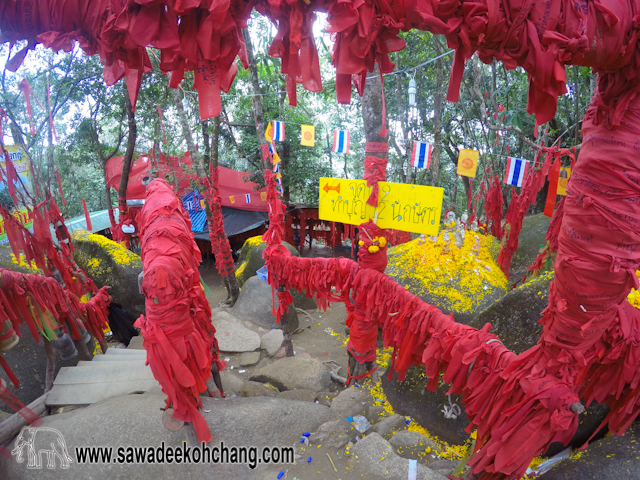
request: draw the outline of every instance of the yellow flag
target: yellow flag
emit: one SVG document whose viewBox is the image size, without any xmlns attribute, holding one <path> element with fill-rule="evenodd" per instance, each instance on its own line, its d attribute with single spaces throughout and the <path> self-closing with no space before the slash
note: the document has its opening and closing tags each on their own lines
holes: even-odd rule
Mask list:
<svg viewBox="0 0 640 480">
<path fill-rule="evenodd" d="M 281 160 L 277 152 L 274 152 L 273 155 L 273 160 L 272 162 L 274 165 L 280 162 Z"/>
<path fill-rule="evenodd" d="M 266 201 L 267 199 L 267 193 L 265 192 L 260 192 L 260 197 L 262 201 Z"/>
<path fill-rule="evenodd" d="M 457 174 L 464 176 L 470 177 L 474 177 L 476 176 L 479 153 L 478 151 L 473 150 L 461 149 L 459 155 L 457 170 Z"/>
<path fill-rule="evenodd" d="M 230 196 L 229 199 L 232 204 L 236 203 L 235 202 L 235 198 L 234 196 Z"/>
<path fill-rule="evenodd" d="M 315 144 L 314 138 L 315 134 L 315 129 L 313 125 L 301 125 L 301 145 L 305 146 L 309 146 L 313 147 Z"/>
<path fill-rule="evenodd" d="M 562 167 L 559 175 L 557 187 L 557 194 L 565 196 L 568 194 L 566 190 L 571 174 L 571 168 L 567 167 Z"/>
<path fill-rule="evenodd" d="M 272 124 L 273 123 L 269 122 L 267 128 L 266 126 L 265 134 L 265 138 L 268 143 L 272 143 L 273 141 L 273 131 Z"/>
</svg>

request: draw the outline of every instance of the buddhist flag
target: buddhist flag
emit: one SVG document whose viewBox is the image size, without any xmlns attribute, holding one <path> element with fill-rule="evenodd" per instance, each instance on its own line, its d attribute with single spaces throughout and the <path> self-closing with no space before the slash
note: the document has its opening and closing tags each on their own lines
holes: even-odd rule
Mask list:
<svg viewBox="0 0 640 480">
<path fill-rule="evenodd" d="M 309 146 L 311 147 L 315 146 L 314 135 L 315 137 L 315 129 L 313 125 L 301 125 L 301 145 L 305 146 Z"/>
<path fill-rule="evenodd" d="M 479 153 L 478 151 L 473 150 L 461 149 L 459 155 L 457 171 L 457 174 L 464 176 L 471 177 L 475 177 L 476 175 Z"/>
<path fill-rule="evenodd" d="M 567 187 L 571 174 L 571 168 L 567 167 L 563 167 L 560 171 L 558 180 L 557 191 L 557 195 L 561 195 L 566 196 L 568 192 L 566 191 Z"/>
<path fill-rule="evenodd" d="M 350 132 L 342 130 L 334 130 L 334 141 L 333 145 L 332 152 L 343 153 L 349 153 L 350 149 Z"/>
<path fill-rule="evenodd" d="M 430 167 L 430 163 L 432 152 L 432 145 L 424 142 L 413 142 L 413 151 L 411 161 L 411 166 L 418 168 L 428 169 Z"/>
<path fill-rule="evenodd" d="M 270 146 L 270 150 L 273 143 L 273 130 L 271 122 L 267 125 L 265 132 L 265 138 L 267 142 Z"/>
<path fill-rule="evenodd" d="M 245 199 L 247 204 L 251 203 L 251 195 L 249 194 L 245 194 Z"/>
<path fill-rule="evenodd" d="M 508 157 L 505 176 L 504 183 L 510 185 L 517 187 L 521 187 L 522 183 L 527 171 L 529 161 L 512 157 Z"/>
<path fill-rule="evenodd" d="M 285 137 L 284 124 L 284 122 L 277 121 L 273 121 L 273 140 L 276 141 L 284 141 Z"/>
</svg>

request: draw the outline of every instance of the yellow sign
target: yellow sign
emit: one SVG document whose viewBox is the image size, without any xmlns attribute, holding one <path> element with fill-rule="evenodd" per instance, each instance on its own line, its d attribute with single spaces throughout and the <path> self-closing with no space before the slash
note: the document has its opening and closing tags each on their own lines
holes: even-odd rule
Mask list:
<svg viewBox="0 0 640 480">
<path fill-rule="evenodd" d="M 567 167 L 562 167 L 559 175 L 557 187 L 557 195 L 561 195 L 566 196 L 567 194 L 566 190 L 571 174 L 571 168 Z"/>
<path fill-rule="evenodd" d="M 443 188 L 384 182 L 379 182 L 379 201 L 377 209 L 366 203 L 373 188 L 366 185 L 366 181 L 330 178 L 320 178 L 319 219 L 357 225 L 373 219 L 379 227 L 436 236 L 439 230 L 443 197 Z"/>
<path fill-rule="evenodd" d="M 16 189 L 22 189 L 22 184 L 30 194 L 33 188 L 33 184 L 31 174 L 28 157 L 22 145 L 13 145 L 11 146 L 5 146 L 17 173 L 22 183 L 19 180 L 15 185 Z M 17 205 L 15 209 L 10 213 L 23 225 L 29 229 L 33 226 L 33 222 L 29 215 L 29 210 L 22 205 Z M 5 243 L 7 239 L 2 217 L 0 214 L 0 243 Z M 5 172 L 6 166 L 4 156 L 0 154 L 0 165 Z M 7 190 L 6 178 L 0 184 L 0 190 Z M 20 195 L 17 195 L 17 196 L 20 201 Z"/>
<path fill-rule="evenodd" d="M 301 125 L 301 145 L 305 146 L 309 146 L 313 147 L 315 144 L 314 138 L 315 136 L 315 127 L 312 125 Z"/>
<path fill-rule="evenodd" d="M 475 177 L 476 175 L 479 153 L 478 151 L 473 150 L 461 149 L 459 155 L 457 170 L 457 174 L 464 176 L 471 177 Z"/>
</svg>

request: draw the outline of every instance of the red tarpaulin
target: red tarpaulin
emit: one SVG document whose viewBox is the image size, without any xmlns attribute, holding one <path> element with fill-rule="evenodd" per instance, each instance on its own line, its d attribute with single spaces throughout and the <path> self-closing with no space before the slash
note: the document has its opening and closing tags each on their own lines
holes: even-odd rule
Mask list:
<svg viewBox="0 0 640 480">
<path fill-rule="evenodd" d="M 222 206 L 249 211 L 268 212 L 268 206 L 266 199 L 262 200 L 260 192 L 266 192 L 265 188 L 259 189 L 258 183 L 246 181 L 251 174 L 219 166 L 219 191 Z M 195 176 L 192 160 L 188 152 L 184 157 L 157 155 L 158 165 L 158 177 L 165 179 L 174 185 L 179 185 L 177 194 L 180 198 L 193 189 L 190 183 Z M 151 175 L 152 161 L 148 155 L 141 155 L 138 159 L 132 162 L 127 191 L 127 200 L 145 199 L 146 195 L 146 189 L 142 182 L 143 178 Z M 106 166 L 107 187 L 118 189 L 121 176 L 123 157 L 119 156 L 108 160 Z M 250 203 L 246 203 L 246 194 L 250 194 Z"/>
</svg>

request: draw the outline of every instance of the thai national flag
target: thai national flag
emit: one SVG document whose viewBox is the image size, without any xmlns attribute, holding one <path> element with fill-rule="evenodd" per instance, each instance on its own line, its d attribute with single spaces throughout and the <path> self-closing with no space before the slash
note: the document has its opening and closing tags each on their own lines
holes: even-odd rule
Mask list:
<svg viewBox="0 0 640 480">
<path fill-rule="evenodd" d="M 275 146 L 273 142 L 270 142 L 269 145 L 269 151 L 272 156 L 276 151 Z"/>
<path fill-rule="evenodd" d="M 529 161 L 512 157 L 508 157 L 504 182 L 506 184 L 518 187 L 522 187 L 522 183 L 527 171 Z"/>
<path fill-rule="evenodd" d="M 246 203 L 248 204 L 251 203 L 251 195 L 249 194 L 245 194 Z"/>
<path fill-rule="evenodd" d="M 284 141 L 285 137 L 284 128 L 284 122 L 277 121 L 273 121 L 273 126 L 274 130 L 273 139 L 275 141 Z"/>
<path fill-rule="evenodd" d="M 428 169 L 430 165 L 431 158 L 433 146 L 430 144 L 423 142 L 413 142 L 413 151 L 411 161 L 411 166 L 419 168 Z"/>
<path fill-rule="evenodd" d="M 333 145 L 332 152 L 343 153 L 349 153 L 350 149 L 350 132 L 342 130 L 334 130 L 334 141 Z"/>
</svg>

